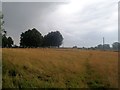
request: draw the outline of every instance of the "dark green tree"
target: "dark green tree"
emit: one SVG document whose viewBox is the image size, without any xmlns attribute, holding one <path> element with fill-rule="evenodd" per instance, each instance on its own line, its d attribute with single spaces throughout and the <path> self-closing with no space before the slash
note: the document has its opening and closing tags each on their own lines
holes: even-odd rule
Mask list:
<svg viewBox="0 0 120 90">
<path fill-rule="evenodd" d="M 8 37 L 6 37 L 7 31 L 5 31 L 5 29 L 3 27 L 4 23 L 3 18 L 4 17 L 1 11 L 0 12 L 0 47 L 6 47 L 8 45 L 6 44 L 7 42 L 6 38 Z M 3 43 L 3 44 L 2 45 L 2 43 Z M 3 45 L 5 46 L 2 46 Z"/>
<path fill-rule="evenodd" d="M 58 47 L 62 44 L 63 38 L 63 37 L 59 31 L 54 31 L 56 32 L 51 32 L 44 36 L 43 45 L 43 46 L 48 47 Z"/>
<path fill-rule="evenodd" d="M 41 33 L 37 30 L 34 28 L 31 30 L 25 31 L 25 32 L 21 34 L 20 41 L 20 46 L 23 47 L 41 47 L 43 41 L 43 37 Z"/>
<path fill-rule="evenodd" d="M 119 51 L 120 49 L 120 43 L 118 42 L 114 42 L 112 45 L 112 49 L 116 51 Z"/>
<path fill-rule="evenodd" d="M 7 47 L 11 48 L 14 43 L 13 39 L 10 37 L 7 38 L 5 34 L 3 35 L 2 36 L 2 46 L 3 48 Z"/>
<path fill-rule="evenodd" d="M 13 44 L 13 39 L 10 37 L 8 37 L 7 42 L 9 48 L 11 48 Z"/>
<path fill-rule="evenodd" d="M 7 35 L 2 35 L 2 45 L 3 49 L 5 47 L 7 47 L 8 41 L 7 37 L 5 36 Z"/>
<path fill-rule="evenodd" d="M 109 44 L 104 44 L 103 46 L 104 48 L 102 49 L 106 50 L 110 50 L 111 49 Z"/>
</svg>

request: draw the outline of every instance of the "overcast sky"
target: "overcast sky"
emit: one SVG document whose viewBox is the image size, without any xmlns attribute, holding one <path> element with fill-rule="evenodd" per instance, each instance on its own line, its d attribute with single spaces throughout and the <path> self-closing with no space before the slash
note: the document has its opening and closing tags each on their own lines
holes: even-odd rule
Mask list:
<svg viewBox="0 0 120 90">
<path fill-rule="evenodd" d="M 7 35 L 12 37 L 17 45 L 19 45 L 20 38 L 20 34 L 25 31 L 29 29 L 35 28 L 40 31 L 43 35 L 43 36 L 47 34 L 48 32 L 57 30 L 60 31 L 64 38 L 63 45 L 66 46 L 72 46 L 76 45 L 80 47 L 86 46 L 85 47 L 95 46 L 102 43 L 102 37 L 105 37 L 105 43 L 111 44 L 116 41 L 118 41 L 118 0 L 71 0 L 67 2 L 3 2 L 2 5 L 2 11 L 4 15 L 4 20 L 5 22 L 4 27 L 7 32 Z"/>
</svg>

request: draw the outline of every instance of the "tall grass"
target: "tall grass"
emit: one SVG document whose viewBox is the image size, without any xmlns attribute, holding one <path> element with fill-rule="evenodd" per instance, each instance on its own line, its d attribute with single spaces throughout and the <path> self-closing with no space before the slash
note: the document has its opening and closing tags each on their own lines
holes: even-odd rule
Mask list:
<svg viewBox="0 0 120 90">
<path fill-rule="evenodd" d="M 3 52 L 3 88 L 8 88 L 6 87 L 15 88 L 33 88 L 37 87 L 42 88 L 92 88 L 117 88 L 118 86 L 118 54 L 117 52 L 103 51 L 89 51 L 85 50 L 69 49 L 31 49 L 27 48 L 29 49 L 3 49 L 2 54 Z"/>
</svg>

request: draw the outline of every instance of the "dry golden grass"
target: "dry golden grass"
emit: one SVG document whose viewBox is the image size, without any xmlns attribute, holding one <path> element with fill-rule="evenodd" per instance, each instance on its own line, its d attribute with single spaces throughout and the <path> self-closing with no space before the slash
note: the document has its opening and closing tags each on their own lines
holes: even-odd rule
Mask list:
<svg viewBox="0 0 120 90">
<path fill-rule="evenodd" d="M 79 88 L 85 88 L 90 87 L 90 88 L 94 87 L 103 88 L 117 88 L 118 86 L 118 54 L 117 52 L 107 51 L 96 51 L 88 50 L 68 49 L 43 49 L 45 48 L 38 49 L 40 48 L 33 49 L 27 48 L 25 49 L 4 49 L 2 50 L 3 56 L 3 87 L 19 87 L 17 88 L 26 87 L 42 87 L 46 88 L 55 87 L 60 87 L 64 88 L 68 87 Z"/>
</svg>

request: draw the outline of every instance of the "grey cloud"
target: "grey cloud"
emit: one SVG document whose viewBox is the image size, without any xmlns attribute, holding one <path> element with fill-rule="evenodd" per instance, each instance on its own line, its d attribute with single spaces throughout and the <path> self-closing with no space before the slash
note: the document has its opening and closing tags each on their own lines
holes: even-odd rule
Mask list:
<svg viewBox="0 0 120 90">
<path fill-rule="evenodd" d="M 63 34 L 64 38 L 64 46 L 71 46 L 75 45 L 83 47 L 82 46 L 90 47 L 88 46 L 94 46 L 100 43 L 101 43 L 101 38 L 104 36 L 106 39 L 106 43 L 110 43 L 110 44 L 115 41 L 117 41 L 117 37 L 119 36 L 115 35 L 118 33 L 117 23 L 117 19 L 116 15 L 117 11 L 117 2 L 113 2 L 113 0 L 109 0 L 101 2 L 98 0 L 97 4 L 96 2 L 83 7 L 82 11 L 79 11 L 79 12 L 69 16 L 63 16 L 58 10 L 59 7 L 64 4 L 65 5 L 70 4 L 68 3 L 42 3 L 24 3 L 14 3 L 4 2 L 3 5 L 3 12 L 5 15 L 4 19 L 5 21 L 5 28 L 8 32 L 8 35 L 12 35 L 15 40 L 15 43 L 18 45 L 21 32 L 30 29 L 34 27 L 38 29 L 43 35 L 47 34 L 48 32 L 54 30 L 58 30 Z M 108 28 L 108 32 L 107 30 Z"/>
</svg>

